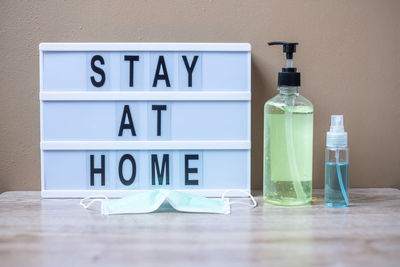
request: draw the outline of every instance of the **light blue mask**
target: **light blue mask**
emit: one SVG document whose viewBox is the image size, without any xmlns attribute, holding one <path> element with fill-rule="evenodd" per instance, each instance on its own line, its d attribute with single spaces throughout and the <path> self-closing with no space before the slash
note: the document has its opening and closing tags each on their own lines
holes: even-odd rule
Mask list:
<svg viewBox="0 0 400 267">
<path fill-rule="evenodd" d="M 101 202 L 101 213 L 104 215 L 118 214 L 149 213 L 158 210 L 164 210 L 170 207 L 178 211 L 185 212 L 209 213 L 230 214 L 230 204 L 241 204 L 252 207 L 255 207 L 257 204 L 253 197 L 247 191 L 238 190 L 249 196 L 253 202 L 251 205 L 241 202 L 234 202 L 230 203 L 229 199 L 225 198 L 225 194 L 231 190 L 226 190 L 221 199 L 215 199 L 203 197 L 178 191 L 162 189 L 155 190 L 134 194 L 118 199 L 109 199 L 105 196 L 91 196 L 81 200 L 80 205 L 86 209 L 90 207 L 94 202 L 99 201 Z M 85 204 L 88 199 L 92 199 L 89 203 Z M 163 205 L 163 203 L 169 205 Z"/>
</svg>

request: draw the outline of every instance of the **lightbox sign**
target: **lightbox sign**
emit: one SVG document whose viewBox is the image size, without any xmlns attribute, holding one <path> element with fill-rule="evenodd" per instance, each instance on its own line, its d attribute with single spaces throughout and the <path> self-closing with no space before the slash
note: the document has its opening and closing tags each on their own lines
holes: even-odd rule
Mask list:
<svg viewBox="0 0 400 267">
<path fill-rule="evenodd" d="M 41 43 L 40 49 L 41 151 L 42 197 L 82 197 L 101 193 L 110 197 L 119 197 L 138 191 L 164 188 L 188 191 L 206 196 L 219 196 L 227 189 L 250 190 L 250 144 L 251 57 L 249 44 L 153 43 Z"/>
</svg>

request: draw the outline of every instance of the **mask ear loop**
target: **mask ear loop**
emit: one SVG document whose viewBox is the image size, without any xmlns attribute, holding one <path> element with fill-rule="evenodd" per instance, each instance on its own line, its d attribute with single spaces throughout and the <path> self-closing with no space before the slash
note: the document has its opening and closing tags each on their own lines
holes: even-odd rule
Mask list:
<svg viewBox="0 0 400 267">
<path fill-rule="evenodd" d="M 253 208 L 257 206 L 257 203 L 253 196 L 248 192 L 244 190 L 238 189 L 228 189 L 227 191 L 226 189 L 222 195 L 222 200 L 225 200 L 225 195 L 229 192 L 240 192 L 248 196 L 251 200 L 253 204 L 248 204 L 243 202 L 237 201 L 230 202 L 231 206 L 233 204 L 238 204 Z"/>
<path fill-rule="evenodd" d="M 103 205 L 103 203 L 105 200 L 108 201 L 108 197 L 104 195 L 95 195 L 93 196 L 89 196 L 84 198 L 80 201 L 80 205 L 84 208 L 87 209 L 95 202 L 101 202 Z M 85 204 L 84 202 L 88 200 L 92 200 L 89 203 Z M 105 198 L 103 199 L 98 199 L 100 198 Z"/>
</svg>

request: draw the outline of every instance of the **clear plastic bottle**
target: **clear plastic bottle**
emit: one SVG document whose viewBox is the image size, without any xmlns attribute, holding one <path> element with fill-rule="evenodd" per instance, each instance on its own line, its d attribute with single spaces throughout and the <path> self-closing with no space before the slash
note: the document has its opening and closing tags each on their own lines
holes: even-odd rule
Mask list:
<svg viewBox="0 0 400 267">
<path fill-rule="evenodd" d="M 304 205 L 310 203 L 312 196 L 312 169 L 313 147 L 313 106 L 311 102 L 299 94 L 300 84 L 300 74 L 293 66 L 293 54 L 296 50 L 298 43 L 278 42 L 272 42 L 268 45 L 282 45 L 284 54 L 286 52 L 286 66 L 278 75 L 278 86 L 279 94 L 266 102 L 264 109 L 264 155 L 263 159 L 264 171 L 263 177 L 264 185 L 263 195 L 265 202 L 277 205 Z"/>
<path fill-rule="evenodd" d="M 298 93 L 300 87 L 282 86 L 278 88 L 279 94 L 266 102 L 264 109 L 264 196 L 264 200 L 268 203 L 278 205 L 304 205 L 310 203 L 312 196 L 312 169 L 313 147 L 313 107 L 312 103 Z"/>
<path fill-rule="evenodd" d="M 344 130 L 343 123 L 343 115 L 332 115 L 331 120 L 331 125 L 330 130 L 327 134 L 327 146 L 325 150 L 325 201 L 325 205 L 329 207 L 345 207 L 349 205 L 348 194 L 349 182 L 348 178 L 349 158 L 349 150 L 347 146 L 347 134 Z"/>
</svg>

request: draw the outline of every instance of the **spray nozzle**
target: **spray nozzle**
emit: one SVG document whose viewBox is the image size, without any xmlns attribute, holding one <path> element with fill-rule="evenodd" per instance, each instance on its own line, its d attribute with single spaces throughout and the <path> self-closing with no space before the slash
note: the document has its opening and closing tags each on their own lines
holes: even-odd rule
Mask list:
<svg viewBox="0 0 400 267">
<path fill-rule="evenodd" d="M 343 115 L 332 115 L 331 117 L 331 121 L 330 130 L 327 134 L 327 138 L 326 142 L 328 147 L 346 147 L 347 145 L 347 132 L 344 131 L 343 120 Z"/>
<path fill-rule="evenodd" d="M 280 41 L 278 42 L 270 42 L 267 44 L 271 46 L 274 45 L 282 45 L 283 47 L 283 52 L 286 53 L 286 67 L 281 69 L 283 70 L 278 75 L 278 86 L 300 86 L 300 73 L 298 73 L 296 68 L 293 67 L 293 55 L 296 51 L 296 46 L 299 44 L 297 43 L 284 42 Z"/>
<path fill-rule="evenodd" d="M 344 132 L 343 119 L 343 115 L 332 115 L 331 117 L 331 121 L 330 132 Z"/>
</svg>

